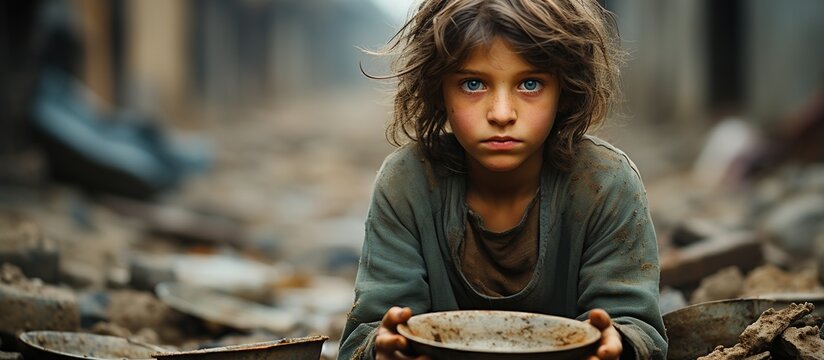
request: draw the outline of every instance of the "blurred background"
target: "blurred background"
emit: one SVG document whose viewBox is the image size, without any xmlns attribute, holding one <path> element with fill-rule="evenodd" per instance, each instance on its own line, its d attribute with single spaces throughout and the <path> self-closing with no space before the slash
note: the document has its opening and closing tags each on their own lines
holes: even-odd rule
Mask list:
<svg viewBox="0 0 824 360">
<path fill-rule="evenodd" d="M 391 114 L 391 81 L 373 81 L 360 74 L 359 65 L 371 74 L 387 74 L 387 61 L 367 55 L 361 49 L 378 49 L 393 37 L 415 0 L 13 0 L 0 2 L 0 261 L 15 265 L 3 268 L 5 286 L 39 277 L 38 285 L 63 291 L 73 315 L 59 325 L 37 317 L 33 309 L 20 304 L 28 323 L 0 318 L 3 351 L 15 351 L 13 333 L 46 328 L 139 337 L 146 342 L 190 349 L 309 335 L 329 335 L 322 356 L 333 359 L 349 306 L 372 182 L 383 158 L 393 149 L 384 138 L 384 127 Z M 623 44 L 631 55 L 623 71 L 624 101 L 597 134 L 623 149 L 637 164 L 646 184 L 662 258 L 662 310 L 674 310 L 691 302 L 779 291 L 821 291 L 819 269 L 824 263 L 824 86 L 824 2 L 815 0 L 633 1 L 602 1 L 617 17 Z M 226 313 L 250 304 L 263 306 L 265 322 Z M 722 274 L 722 293 L 713 293 L 706 283 Z M 36 301 L 57 302 L 65 297 L 35 294 Z M 764 268 L 768 277 L 747 282 Z M 213 304 L 210 297 L 229 296 Z"/>
</svg>

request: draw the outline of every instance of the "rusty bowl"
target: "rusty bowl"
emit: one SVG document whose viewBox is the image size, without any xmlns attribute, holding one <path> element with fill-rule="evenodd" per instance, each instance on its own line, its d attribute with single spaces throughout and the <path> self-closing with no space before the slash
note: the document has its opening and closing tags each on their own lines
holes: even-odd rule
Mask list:
<svg viewBox="0 0 824 360">
<path fill-rule="evenodd" d="M 204 349 L 192 351 L 154 354 L 155 358 L 159 360 L 255 360 L 316 360 L 320 358 L 323 343 L 327 340 L 328 336 L 310 336 L 301 338 L 290 338 L 273 341 L 250 344 L 235 345 L 222 347 Z"/>
<path fill-rule="evenodd" d="M 152 354 L 161 351 L 169 351 L 157 346 L 138 342 L 125 338 L 85 333 L 54 331 L 31 331 L 22 333 L 18 338 L 25 359 L 46 359 L 50 360 L 83 359 L 152 359 Z"/>
<path fill-rule="evenodd" d="M 413 316 L 406 323 L 398 326 L 398 332 L 408 339 L 413 350 L 419 353 L 428 355 L 434 359 L 466 359 L 487 360 L 510 359 L 580 359 L 593 354 L 600 336 L 600 331 L 587 323 L 563 317 L 531 313 L 503 311 L 466 310 L 429 313 Z"/>
</svg>

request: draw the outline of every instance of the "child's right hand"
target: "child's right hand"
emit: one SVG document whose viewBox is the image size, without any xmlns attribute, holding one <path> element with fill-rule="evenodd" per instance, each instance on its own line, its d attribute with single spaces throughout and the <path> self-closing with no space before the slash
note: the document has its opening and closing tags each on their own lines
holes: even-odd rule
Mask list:
<svg viewBox="0 0 824 360">
<path fill-rule="evenodd" d="M 404 354 L 408 348 L 408 340 L 397 332 L 397 325 L 405 322 L 412 316 L 412 312 L 410 308 L 391 307 L 385 314 L 379 327 L 375 341 L 376 360 L 403 359 L 428 360 L 430 358 L 426 356 L 413 357 Z"/>
</svg>

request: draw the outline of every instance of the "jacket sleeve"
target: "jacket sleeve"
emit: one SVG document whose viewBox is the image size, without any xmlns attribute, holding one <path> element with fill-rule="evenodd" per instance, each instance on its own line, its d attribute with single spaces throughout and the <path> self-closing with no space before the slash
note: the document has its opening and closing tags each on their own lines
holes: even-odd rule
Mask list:
<svg viewBox="0 0 824 360">
<path fill-rule="evenodd" d="M 580 174 L 579 179 L 584 183 L 574 205 L 576 213 L 583 214 L 581 226 L 585 227 L 585 242 L 581 259 L 578 288 L 578 308 L 585 312 L 580 318 L 588 318 L 588 311 L 600 307 L 610 314 L 625 346 L 624 358 L 649 359 L 662 359 L 666 358 L 667 342 L 658 303 L 660 275 L 656 237 L 647 205 L 645 190 L 635 167 L 622 152 L 610 152 L 603 161 L 594 164 Z"/>
<path fill-rule="evenodd" d="M 415 185 L 420 183 L 417 178 L 421 176 L 413 159 L 396 152 L 385 161 L 377 177 L 365 226 L 365 237 L 355 284 L 355 299 L 342 336 L 338 359 L 372 359 L 374 355 L 374 337 L 383 315 L 392 306 L 411 307 L 414 314 L 427 312 L 431 304 L 426 270 L 416 225 L 416 207 L 420 207 L 425 195 Z"/>
</svg>

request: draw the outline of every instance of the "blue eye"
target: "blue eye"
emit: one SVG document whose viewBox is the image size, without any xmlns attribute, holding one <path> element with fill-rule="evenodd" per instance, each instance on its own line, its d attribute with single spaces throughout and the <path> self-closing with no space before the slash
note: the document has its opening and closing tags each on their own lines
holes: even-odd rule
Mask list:
<svg viewBox="0 0 824 360">
<path fill-rule="evenodd" d="M 474 92 L 482 90 L 484 85 L 483 84 L 480 80 L 474 79 L 469 79 L 471 80 L 467 80 L 462 83 L 462 87 L 465 91 Z"/>
<path fill-rule="evenodd" d="M 529 92 L 534 92 L 540 90 L 542 86 L 541 82 L 537 80 L 527 80 L 522 82 L 520 87 L 524 90 L 528 91 Z"/>
</svg>

